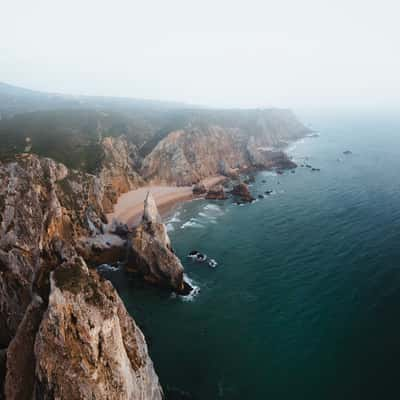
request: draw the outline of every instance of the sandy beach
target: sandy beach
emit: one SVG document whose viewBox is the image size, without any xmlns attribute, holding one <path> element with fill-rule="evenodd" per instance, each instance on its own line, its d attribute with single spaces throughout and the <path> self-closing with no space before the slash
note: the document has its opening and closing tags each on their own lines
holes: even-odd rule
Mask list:
<svg viewBox="0 0 400 400">
<path fill-rule="evenodd" d="M 149 185 L 133 190 L 121 195 L 114 207 L 114 212 L 107 215 L 108 222 L 112 222 L 114 219 L 120 222 L 125 223 L 129 226 L 134 226 L 140 221 L 143 211 L 143 204 L 148 191 L 152 193 L 160 213 L 163 217 L 168 214 L 175 205 L 180 202 L 191 200 L 199 197 L 194 197 L 192 193 L 192 186 L 183 186 L 179 187 L 175 186 Z M 225 179 L 225 176 L 216 176 L 207 178 L 202 181 L 207 188 L 209 188 Z"/>
</svg>

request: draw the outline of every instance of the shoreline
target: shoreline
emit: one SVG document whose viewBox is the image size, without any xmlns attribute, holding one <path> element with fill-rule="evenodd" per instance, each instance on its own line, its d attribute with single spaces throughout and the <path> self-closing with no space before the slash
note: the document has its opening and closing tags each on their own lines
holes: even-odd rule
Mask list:
<svg viewBox="0 0 400 400">
<path fill-rule="evenodd" d="M 106 214 L 108 223 L 115 221 L 126 224 L 130 227 L 137 225 L 140 221 L 143 213 L 143 206 L 146 195 L 150 191 L 156 203 L 158 209 L 163 219 L 170 214 L 172 210 L 177 204 L 191 200 L 203 198 L 205 195 L 194 196 L 192 190 L 193 186 L 183 186 L 149 185 L 124 193 L 119 197 L 112 213 Z M 227 177 L 219 175 L 206 178 L 201 181 L 208 189 L 213 186 L 222 182 Z"/>
</svg>

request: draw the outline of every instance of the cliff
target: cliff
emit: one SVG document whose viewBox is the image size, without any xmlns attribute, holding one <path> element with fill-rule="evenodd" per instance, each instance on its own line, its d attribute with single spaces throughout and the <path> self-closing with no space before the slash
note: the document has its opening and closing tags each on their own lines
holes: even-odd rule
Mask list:
<svg viewBox="0 0 400 400">
<path fill-rule="evenodd" d="M 206 177 L 218 174 L 229 176 L 236 170 L 256 168 L 292 168 L 296 166 L 292 163 L 281 149 L 289 142 L 304 136 L 308 130 L 299 123 L 291 112 L 276 110 L 272 112 L 261 111 L 257 113 L 253 113 L 246 126 L 243 120 L 227 122 L 222 119 L 216 121 L 221 125 L 193 121 L 189 123 L 187 127 L 171 132 L 157 144 L 153 150 L 143 159 L 141 170 L 142 176 L 148 181 L 160 183 L 174 183 L 178 185 L 191 185 Z"/>
<path fill-rule="evenodd" d="M 34 392 L 38 398 L 159 399 L 162 393 L 147 350 L 143 335 L 126 312 L 120 299 L 109 282 L 102 281 L 95 271 L 90 272 L 78 254 L 82 249 L 80 239 L 103 231 L 105 224 L 103 203 L 107 195 L 107 179 L 77 171 L 72 171 L 52 160 L 27 154 L 10 163 L 0 165 L 0 284 L 0 349 L 6 349 L 6 367 L 4 389 L 7 399 L 31 399 Z"/>
<path fill-rule="evenodd" d="M 129 315 L 111 283 L 100 278 L 97 273 L 88 270 L 82 259 L 74 258 L 71 262 L 63 264 L 51 274 L 51 288 L 48 307 L 41 322 L 35 343 L 34 352 L 36 361 L 35 368 L 35 390 L 37 398 L 48 399 L 58 398 L 75 399 L 99 399 L 156 400 L 162 398 L 162 391 L 151 361 L 143 334 Z"/>
<path fill-rule="evenodd" d="M 8 399 L 54 398 L 83 399 L 161 399 L 162 392 L 141 331 L 129 315 L 111 284 L 89 268 L 108 258 L 122 257 L 128 248 L 127 269 L 151 283 L 185 295 L 192 289 L 184 280 L 182 265 L 174 253 L 170 240 L 151 196 L 146 199 L 143 220 L 132 233 L 121 226 L 114 227 L 113 245 L 107 244 L 111 233 L 105 217 L 121 194 L 151 182 L 159 182 L 177 185 L 189 185 L 209 176 L 219 174 L 235 177 L 240 170 L 260 168 L 291 168 L 295 166 L 281 150 L 288 142 L 303 136 L 308 130 L 287 110 L 195 110 L 175 109 L 129 111 L 121 109 L 105 112 L 103 103 L 102 110 L 55 110 L 16 115 L 0 122 L 0 388 Z M 223 188 L 218 187 L 208 193 L 212 197 L 226 197 Z M 197 185 L 197 193 L 204 193 L 205 189 Z"/>
<path fill-rule="evenodd" d="M 15 336 L 8 347 L 7 354 L 7 369 L 4 387 L 6 399 L 22 400 L 35 398 L 42 399 L 98 399 L 155 400 L 162 399 L 162 390 L 152 364 L 143 335 L 127 312 L 121 300 L 110 283 L 100 278 L 96 272 L 89 271 L 82 259 L 76 256 L 55 269 L 50 278 L 51 286 L 48 302 L 46 309 L 40 297 L 36 296 L 28 308 Z"/>
</svg>

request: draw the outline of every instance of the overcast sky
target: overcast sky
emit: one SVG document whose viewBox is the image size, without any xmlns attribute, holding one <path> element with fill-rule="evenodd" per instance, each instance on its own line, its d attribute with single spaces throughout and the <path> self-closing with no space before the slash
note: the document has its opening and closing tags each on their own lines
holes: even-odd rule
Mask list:
<svg viewBox="0 0 400 400">
<path fill-rule="evenodd" d="M 124 96 L 182 101 L 213 106 L 264 107 L 313 107 L 358 106 L 380 107 L 400 105 L 400 2 L 388 0 L 373 1 L 363 0 L 240 0 L 109 0 L 0 0 L 0 81 L 42 90 L 65 93 Z"/>
</svg>

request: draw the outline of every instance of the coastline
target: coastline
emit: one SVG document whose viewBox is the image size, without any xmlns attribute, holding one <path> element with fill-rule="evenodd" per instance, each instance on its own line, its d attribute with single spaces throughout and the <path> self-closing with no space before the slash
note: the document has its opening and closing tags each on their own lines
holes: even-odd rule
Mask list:
<svg viewBox="0 0 400 400">
<path fill-rule="evenodd" d="M 161 216 L 165 218 L 177 204 L 187 201 L 204 197 L 203 195 L 197 196 L 193 196 L 192 186 L 180 186 L 154 185 L 149 185 L 124 193 L 119 197 L 117 202 L 114 206 L 114 212 L 106 215 L 108 222 L 117 221 L 126 224 L 130 227 L 137 225 L 140 221 L 143 211 L 143 203 L 148 192 L 151 192 Z M 216 175 L 202 180 L 201 182 L 205 185 L 207 189 L 223 181 L 227 177 L 220 175 Z"/>
</svg>

